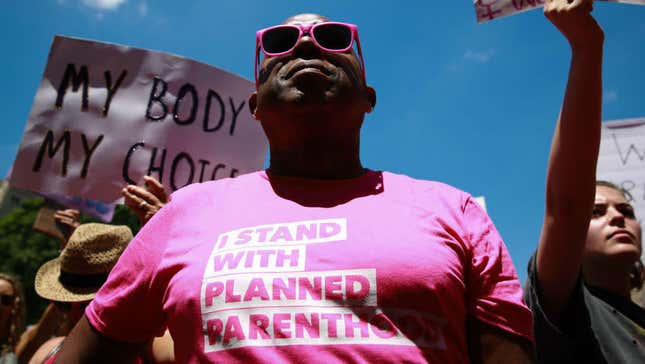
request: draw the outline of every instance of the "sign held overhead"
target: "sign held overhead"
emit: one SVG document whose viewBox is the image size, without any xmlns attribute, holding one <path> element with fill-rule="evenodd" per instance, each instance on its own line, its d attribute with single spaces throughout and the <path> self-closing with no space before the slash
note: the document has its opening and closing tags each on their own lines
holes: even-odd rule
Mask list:
<svg viewBox="0 0 645 364">
<path fill-rule="evenodd" d="M 508 16 L 518 13 L 535 9 L 544 6 L 545 0 L 474 0 L 475 9 L 478 22 L 481 23 Z M 598 0 L 596 1 L 615 2 L 624 3 L 628 4 L 645 5 L 645 0 Z"/>
</svg>

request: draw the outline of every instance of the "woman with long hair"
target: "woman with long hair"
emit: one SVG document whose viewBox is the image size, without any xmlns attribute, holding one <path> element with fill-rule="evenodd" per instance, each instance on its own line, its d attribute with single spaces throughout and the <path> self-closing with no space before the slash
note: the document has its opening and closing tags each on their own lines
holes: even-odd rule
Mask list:
<svg viewBox="0 0 645 364">
<path fill-rule="evenodd" d="M 25 328 L 24 322 L 25 318 L 25 300 L 20 282 L 14 277 L 8 274 L 0 273 L 0 364 L 8 364 L 17 362 L 15 355 L 15 348 L 18 341 Z"/>
</svg>

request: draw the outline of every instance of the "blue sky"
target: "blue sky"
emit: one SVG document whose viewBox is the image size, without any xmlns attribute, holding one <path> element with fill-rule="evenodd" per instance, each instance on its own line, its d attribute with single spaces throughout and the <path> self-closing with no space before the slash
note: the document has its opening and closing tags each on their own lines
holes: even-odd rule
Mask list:
<svg viewBox="0 0 645 364">
<path fill-rule="evenodd" d="M 358 25 L 365 58 L 368 82 L 377 90 L 378 100 L 375 110 L 367 117 L 363 131 L 361 150 L 364 163 L 367 167 L 406 174 L 416 178 L 438 180 L 486 198 L 489 212 L 505 240 L 523 280 L 526 262 L 537 244 L 544 207 L 544 180 L 550 141 L 564 90 L 570 55 L 567 43 L 538 10 L 478 25 L 476 21 L 472 1 L 328 1 L 312 2 L 279 0 L 225 1 L 67 0 L 9 1 L 4 5 L 1 25 L 4 50 L 0 65 L 1 95 L 4 106 L 4 132 L 0 133 L 0 173 L 6 173 L 13 161 L 34 96 L 45 65 L 50 44 L 55 34 L 105 41 L 177 54 L 219 67 L 253 79 L 254 30 L 276 24 L 294 13 L 313 12 Z M 645 7 L 621 4 L 595 3 L 595 15 L 605 30 L 604 87 L 603 120 L 645 116 L 645 46 Z"/>
</svg>

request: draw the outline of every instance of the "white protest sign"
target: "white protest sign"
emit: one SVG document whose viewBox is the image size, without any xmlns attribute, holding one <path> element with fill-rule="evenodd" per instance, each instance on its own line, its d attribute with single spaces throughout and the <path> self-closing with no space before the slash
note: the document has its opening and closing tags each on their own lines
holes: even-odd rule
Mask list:
<svg viewBox="0 0 645 364">
<path fill-rule="evenodd" d="M 633 199 L 631 202 L 634 206 L 638 220 L 642 223 L 645 219 L 645 118 L 640 118 L 603 122 L 599 159 L 597 169 L 597 179 L 612 182 L 629 191 Z"/>
<path fill-rule="evenodd" d="M 486 201 L 484 196 L 477 196 L 479 197 L 474 197 L 474 200 L 485 210 L 483 211 L 487 211 Z"/>
<path fill-rule="evenodd" d="M 34 100 L 10 180 L 15 187 L 40 192 L 111 202 L 120 198 L 120 190 L 128 183 L 140 183 L 143 175 L 151 175 L 159 180 L 171 191 L 191 183 L 233 176 L 257 170 L 263 167 L 267 149 L 267 142 L 258 122 L 252 119 L 246 102 L 254 87 L 252 82 L 217 68 L 177 56 L 136 48 L 57 36 L 53 41 L 45 71 Z"/>
<path fill-rule="evenodd" d="M 480 23 L 507 16 L 526 11 L 542 7 L 546 0 L 474 0 L 475 9 L 478 22 Z M 598 0 L 596 1 L 615 2 L 640 5 L 645 5 L 645 0 Z"/>
<path fill-rule="evenodd" d="M 82 213 L 84 213 L 99 219 L 105 222 L 111 222 L 113 218 L 117 203 L 108 203 L 100 201 L 85 199 L 78 197 L 66 196 L 53 194 L 41 193 L 42 196 L 47 199 L 55 202 L 70 209 L 75 209 Z M 8 179 L 12 172 L 14 166 L 10 166 L 6 179 Z"/>
</svg>

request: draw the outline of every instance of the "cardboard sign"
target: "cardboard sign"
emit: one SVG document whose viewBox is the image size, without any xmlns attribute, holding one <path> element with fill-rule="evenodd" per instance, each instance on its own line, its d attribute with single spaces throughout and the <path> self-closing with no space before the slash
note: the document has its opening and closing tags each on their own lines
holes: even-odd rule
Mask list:
<svg viewBox="0 0 645 364">
<path fill-rule="evenodd" d="M 631 202 L 634 206 L 637 218 L 642 223 L 645 219 L 645 118 L 640 118 L 603 122 L 599 159 L 597 169 L 597 179 L 612 182 L 629 191 L 633 199 Z"/>
<path fill-rule="evenodd" d="M 475 9 L 478 22 L 480 23 L 534 9 L 542 7 L 546 0 L 474 0 Z M 615 2 L 631 4 L 645 5 L 645 0 L 598 0 L 596 1 Z"/>
<path fill-rule="evenodd" d="M 191 183 L 234 176 L 263 168 L 267 149 L 267 142 L 258 122 L 252 119 L 246 100 L 254 89 L 253 82 L 222 70 L 178 56 L 123 46 L 56 36 L 53 42 L 42 80 L 37 91 L 10 179 L 12 186 L 39 192 L 109 202 L 113 202 L 121 198 L 120 191 L 126 184 L 138 184 L 144 175 L 153 175 L 171 191 Z"/>
<path fill-rule="evenodd" d="M 70 233 L 70 227 L 56 222 L 54 215 L 58 208 L 54 207 L 42 207 L 39 211 L 34 224 L 33 229 L 44 234 L 56 238 L 61 244 L 61 248 L 65 244 Z"/>
</svg>

